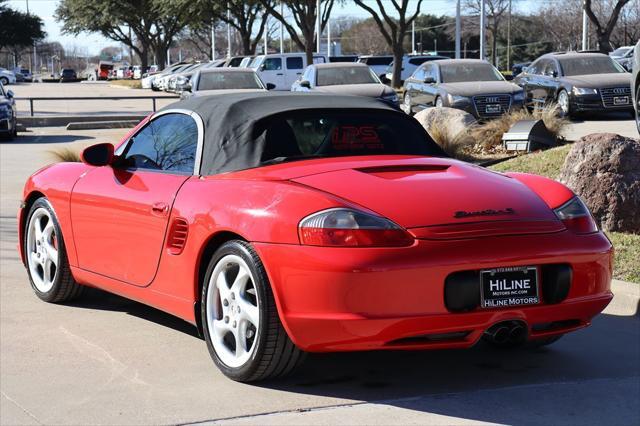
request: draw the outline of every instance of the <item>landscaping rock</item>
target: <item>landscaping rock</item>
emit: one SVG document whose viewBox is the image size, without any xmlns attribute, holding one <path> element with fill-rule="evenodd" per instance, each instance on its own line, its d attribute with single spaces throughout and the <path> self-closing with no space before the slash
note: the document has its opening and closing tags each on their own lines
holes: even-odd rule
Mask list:
<svg viewBox="0 0 640 426">
<path fill-rule="evenodd" d="M 438 108 L 429 108 L 419 112 L 414 116 L 434 140 L 439 141 L 444 140 L 452 142 L 470 126 L 476 122 L 475 118 L 470 114 L 464 111 L 457 109 L 444 107 Z"/>
<path fill-rule="evenodd" d="M 561 170 L 560 181 L 577 193 L 585 202 L 602 228 L 611 231 L 640 233 L 640 140 L 625 137 L 610 133 L 600 133 L 584 136 L 573 145 Z"/>
</svg>

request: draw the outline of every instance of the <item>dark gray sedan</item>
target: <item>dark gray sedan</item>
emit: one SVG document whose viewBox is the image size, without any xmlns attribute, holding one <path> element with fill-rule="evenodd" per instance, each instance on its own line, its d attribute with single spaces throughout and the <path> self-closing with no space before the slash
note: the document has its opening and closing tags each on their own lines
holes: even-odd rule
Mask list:
<svg viewBox="0 0 640 426">
<path fill-rule="evenodd" d="M 17 116 L 13 91 L 5 89 L 0 81 L 0 139 L 4 138 L 11 140 L 17 135 Z"/>
<path fill-rule="evenodd" d="M 595 112 L 599 113 L 620 111 L 633 113 L 632 95 L 630 86 L 631 80 L 631 75 L 609 56 L 599 53 L 591 53 L 568 52 L 546 54 L 536 60 L 521 74 L 513 80 L 524 89 L 527 96 L 527 103 L 533 107 L 540 107 L 548 104 L 557 103 L 560 113 L 565 116 L 572 117 L 584 112 Z"/>
<path fill-rule="evenodd" d="M 473 115 L 478 119 L 488 119 L 497 117 L 515 108 L 521 108 L 524 100 L 524 92 L 520 87 L 505 80 L 498 70 L 486 61 L 474 59 L 448 60 L 438 60 L 425 63 L 418 68 L 410 78 L 405 81 L 404 88 L 404 96 L 402 108 L 406 113 L 411 114 L 430 107 L 449 107 L 463 110 Z"/>
</svg>

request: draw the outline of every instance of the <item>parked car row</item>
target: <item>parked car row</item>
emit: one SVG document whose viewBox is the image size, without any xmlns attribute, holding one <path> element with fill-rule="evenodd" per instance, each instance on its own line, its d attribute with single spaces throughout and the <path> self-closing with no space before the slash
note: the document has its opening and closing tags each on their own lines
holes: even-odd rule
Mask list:
<svg viewBox="0 0 640 426">
<path fill-rule="evenodd" d="M 5 89 L 3 84 L 0 81 L 0 138 L 12 140 L 17 134 L 17 113 L 13 91 Z"/>
<path fill-rule="evenodd" d="M 425 108 L 445 106 L 465 110 L 480 120 L 496 117 L 516 108 L 541 108 L 550 104 L 557 104 L 560 115 L 572 117 L 584 112 L 604 112 L 619 111 L 631 113 L 635 116 L 631 85 L 631 75 L 611 57 L 599 53 L 583 52 L 564 52 L 543 55 L 528 66 L 522 66 L 521 72 L 509 83 L 494 66 L 485 61 L 474 59 L 438 59 L 424 63 L 405 81 L 402 108 L 405 112 L 412 114 Z"/>
</svg>

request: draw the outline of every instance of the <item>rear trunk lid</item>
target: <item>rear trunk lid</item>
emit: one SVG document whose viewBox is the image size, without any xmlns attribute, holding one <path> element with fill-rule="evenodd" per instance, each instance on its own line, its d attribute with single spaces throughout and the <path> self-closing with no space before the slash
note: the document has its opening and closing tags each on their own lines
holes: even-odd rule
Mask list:
<svg viewBox="0 0 640 426">
<path fill-rule="evenodd" d="M 453 160 L 438 158 L 416 158 L 411 161 L 389 161 L 375 165 L 353 163 L 351 168 L 323 171 L 313 174 L 290 178 L 294 182 L 327 192 L 377 213 L 410 230 L 417 238 L 444 239 L 513 234 L 558 232 L 565 228 L 548 206 L 533 191 L 517 180 L 479 167 Z"/>
</svg>

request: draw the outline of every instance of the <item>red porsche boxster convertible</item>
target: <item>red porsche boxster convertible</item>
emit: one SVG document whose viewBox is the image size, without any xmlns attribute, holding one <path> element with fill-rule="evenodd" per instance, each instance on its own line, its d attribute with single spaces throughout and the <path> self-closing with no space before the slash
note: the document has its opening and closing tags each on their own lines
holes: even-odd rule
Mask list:
<svg viewBox="0 0 640 426">
<path fill-rule="evenodd" d="M 483 338 L 496 345 L 548 344 L 566 333 L 585 327 L 611 300 L 612 247 L 581 200 L 566 187 L 548 178 L 526 174 L 502 174 L 448 158 L 414 119 L 370 98 L 301 94 L 250 93 L 196 98 L 178 102 L 148 117 L 115 148 L 110 144 L 93 145 L 82 152 L 82 163 L 60 163 L 39 170 L 27 181 L 19 214 L 20 251 L 36 295 L 47 302 L 64 302 L 80 295 L 84 286 L 96 287 L 159 308 L 198 326 L 214 361 L 227 376 L 238 381 L 253 381 L 288 374 L 307 352 L 470 347 Z"/>
</svg>

